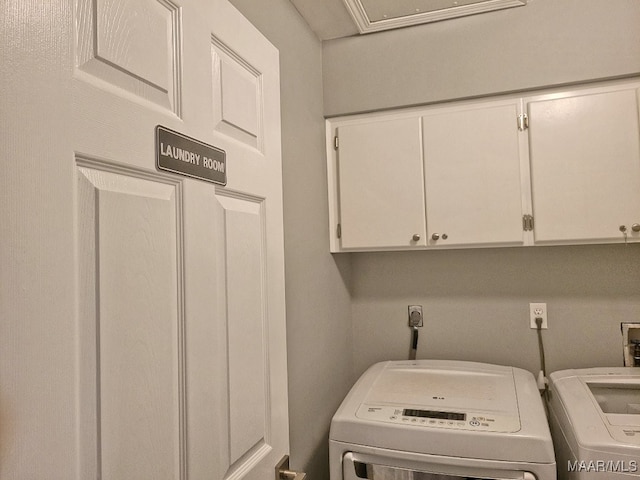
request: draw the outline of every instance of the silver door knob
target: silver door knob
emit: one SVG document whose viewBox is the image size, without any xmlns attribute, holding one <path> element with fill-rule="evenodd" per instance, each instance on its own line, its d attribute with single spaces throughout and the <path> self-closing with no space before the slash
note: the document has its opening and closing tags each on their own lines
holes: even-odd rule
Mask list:
<svg viewBox="0 0 640 480">
<path fill-rule="evenodd" d="M 440 234 L 436 233 L 433 233 L 431 237 L 434 241 L 439 239 L 440 238 Z"/>
<path fill-rule="evenodd" d="M 417 242 L 418 241 L 422 238 L 421 237 L 419 233 L 418 235 L 417 233 L 412 236 L 412 240 Z"/>
<path fill-rule="evenodd" d="M 631 228 L 635 232 L 640 232 L 640 224 L 638 223 L 634 223 Z"/>
</svg>

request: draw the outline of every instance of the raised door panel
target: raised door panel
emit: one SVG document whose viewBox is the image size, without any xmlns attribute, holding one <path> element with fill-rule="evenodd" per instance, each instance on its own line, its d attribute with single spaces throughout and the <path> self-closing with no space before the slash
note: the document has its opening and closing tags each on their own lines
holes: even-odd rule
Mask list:
<svg viewBox="0 0 640 480">
<path fill-rule="evenodd" d="M 228 469 L 234 471 L 253 455 L 262 455 L 269 449 L 271 422 L 268 410 L 269 370 L 266 361 L 269 354 L 266 331 L 268 321 L 265 278 L 266 274 L 265 240 L 263 203 L 261 199 L 244 196 L 226 196 L 218 195 L 223 210 L 225 239 L 224 255 L 227 283 L 226 305 L 227 359 L 228 368 L 227 379 L 229 400 L 228 455 Z"/>
<path fill-rule="evenodd" d="M 610 91 L 599 90 L 556 97 L 533 99 L 528 103 L 530 122 L 529 135 L 533 212 L 535 224 L 534 233 L 536 243 L 595 243 L 625 242 L 625 237 L 619 226 L 627 226 L 627 240 L 640 239 L 639 234 L 631 230 L 631 224 L 640 223 L 640 133 L 638 115 L 638 95 L 635 87 Z"/>
<path fill-rule="evenodd" d="M 77 0 L 76 9 L 77 37 L 76 62 L 79 74 L 89 74 L 83 77 L 102 88 L 148 100 L 177 114 L 181 115 L 181 98 L 180 94 L 182 67 L 181 28 L 182 28 L 180 7 L 168 0 Z"/>
<path fill-rule="evenodd" d="M 524 242 L 522 225 L 523 203 L 521 169 L 517 123 L 518 104 L 515 100 L 433 110 L 422 118 L 425 165 L 425 179 L 428 241 L 430 246 L 519 245 Z"/>
<path fill-rule="evenodd" d="M 340 210 L 341 249 L 365 249 L 408 248 L 424 244 L 425 225 L 424 192 L 422 169 L 422 149 L 420 139 L 420 118 L 413 117 L 344 125 L 338 127 L 339 147 L 337 160 Z M 420 240 L 414 240 L 414 235 L 420 235 Z"/>
<path fill-rule="evenodd" d="M 213 73 L 213 99 L 215 128 L 217 132 L 235 139 L 258 150 L 263 151 L 263 100 L 262 75 L 259 69 L 254 66 L 218 38 L 213 36 L 211 50 Z"/>
<path fill-rule="evenodd" d="M 80 273 L 80 316 L 79 327 L 81 351 L 79 418 L 82 424 L 81 474 L 83 478 L 122 478 L 127 477 L 178 480 L 183 478 L 185 417 L 183 344 L 184 320 L 181 273 L 181 216 L 177 208 L 181 195 L 180 185 L 163 177 L 119 169 L 100 163 L 78 158 L 78 237 Z"/>
</svg>

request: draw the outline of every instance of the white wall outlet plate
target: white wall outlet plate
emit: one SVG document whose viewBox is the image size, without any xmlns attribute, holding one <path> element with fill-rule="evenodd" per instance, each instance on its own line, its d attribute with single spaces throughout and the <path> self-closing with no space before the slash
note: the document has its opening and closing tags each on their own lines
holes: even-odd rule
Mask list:
<svg viewBox="0 0 640 480">
<path fill-rule="evenodd" d="M 547 308 L 547 303 L 529 303 L 530 321 L 530 328 L 537 329 L 536 318 L 541 318 L 542 322 L 541 329 L 548 329 Z"/>
</svg>

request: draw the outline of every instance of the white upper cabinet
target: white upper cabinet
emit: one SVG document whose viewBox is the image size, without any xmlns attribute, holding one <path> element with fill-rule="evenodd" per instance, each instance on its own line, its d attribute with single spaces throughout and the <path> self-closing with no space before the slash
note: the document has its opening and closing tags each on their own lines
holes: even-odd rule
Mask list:
<svg viewBox="0 0 640 480">
<path fill-rule="evenodd" d="M 524 241 L 523 220 L 523 201 L 519 135 L 517 124 L 520 104 L 518 100 L 475 103 L 459 106 L 433 109 L 422 117 L 428 243 L 434 246 L 522 245 Z"/>
<path fill-rule="evenodd" d="M 532 200 L 535 223 L 534 236 L 536 244 L 559 243 L 606 243 L 636 240 L 640 239 L 640 144 L 637 85 L 628 85 L 525 98 L 530 121 L 529 130 Z"/>
<path fill-rule="evenodd" d="M 387 250 L 599 243 L 640 242 L 640 80 L 611 82 L 595 86 L 551 91 L 525 97 L 510 96 L 330 119 L 327 126 L 331 251 Z"/>
<path fill-rule="evenodd" d="M 337 151 L 337 178 L 339 199 L 340 249 L 365 249 L 406 248 L 424 244 L 425 230 L 424 195 L 419 117 L 371 121 L 342 125 L 337 128 L 339 147 Z"/>
</svg>

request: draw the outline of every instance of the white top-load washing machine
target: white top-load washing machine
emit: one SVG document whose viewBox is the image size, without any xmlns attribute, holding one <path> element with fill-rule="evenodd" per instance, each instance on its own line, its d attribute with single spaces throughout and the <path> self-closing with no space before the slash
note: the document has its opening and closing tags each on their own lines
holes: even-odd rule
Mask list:
<svg viewBox="0 0 640 480">
<path fill-rule="evenodd" d="M 640 367 L 615 367 L 557 371 L 550 375 L 550 417 L 558 467 L 558 478 L 563 480 L 640 478 Z"/>
<path fill-rule="evenodd" d="M 556 467 L 552 441 L 542 401 L 533 374 L 518 368 L 460 361 L 421 360 L 417 361 L 391 361 L 376 364 L 368 369 L 353 387 L 335 414 L 331 424 L 329 447 L 331 480 L 437 480 L 489 479 L 556 480 Z"/>
</svg>

